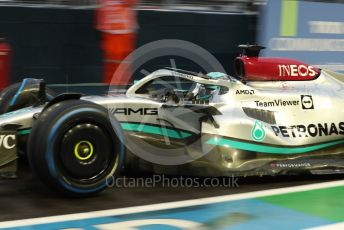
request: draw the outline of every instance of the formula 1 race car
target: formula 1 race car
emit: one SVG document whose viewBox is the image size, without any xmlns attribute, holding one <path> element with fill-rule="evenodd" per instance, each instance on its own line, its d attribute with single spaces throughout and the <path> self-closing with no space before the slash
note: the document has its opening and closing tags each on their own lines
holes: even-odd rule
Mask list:
<svg viewBox="0 0 344 230">
<path fill-rule="evenodd" d="M 201 74 L 175 69 L 162 69 L 154 72 L 137 82 L 128 89 L 125 95 L 85 96 L 71 93 L 56 95 L 44 85 L 44 81 L 35 79 L 25 79 L 22 83 L 11 86 L 1 93 L 0 106 L 0 159 L 1 171 L 4 175 L 15 170 L 17 156 L 26 155 L 35 173 L 46 185 L 65 194 L 81 196 L 96 193 L 106 188 L 109 178 L 116 178 L 122 168 L 129 170 L 148 170 L 156 173 L 177 174 L 204 176 L 251 175 L 270 175 L 309 172 L 315 174 L 342 173 L 344 168 L 344 75 L 320 69 L 295 60 L 280 58 L 263 58 L 258 56 L 262 47 L 254 45 L 243 45 L 243 54 L 235 59 L 236 78 L 217 72 Z"/>
</svg>

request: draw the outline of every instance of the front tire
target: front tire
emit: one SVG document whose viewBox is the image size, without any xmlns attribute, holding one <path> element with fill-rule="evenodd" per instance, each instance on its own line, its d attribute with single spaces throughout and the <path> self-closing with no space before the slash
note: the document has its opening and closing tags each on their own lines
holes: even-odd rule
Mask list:
<svg viewBox="0 0 344 230">
<path fill-rule="evenodd" d="M 122 166 L 124 155 L 124 149 L 121 138 L 123 137 L 119 124 L 114 117 L 110 117 L 107 110 L 103 107 L 93 103 L 81 100 L 67 100 L 55 104 L 43 111 L 39 118 L 35 123 L 29 137 L 28 148 L 28 154 L 30 163 L 39 178 L 47 185 L 54 190 L 69 196 L 88 196 L 99 192 L 106 188 L 118 174 Z"/>
</svg>

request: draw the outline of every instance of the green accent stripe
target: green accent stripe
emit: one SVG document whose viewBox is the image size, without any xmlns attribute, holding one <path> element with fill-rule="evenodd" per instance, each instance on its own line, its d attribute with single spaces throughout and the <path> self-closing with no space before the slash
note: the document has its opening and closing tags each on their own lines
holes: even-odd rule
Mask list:
<svg viewBox="0 0 344 230">
<path fill-rule="evenodd" d="M 340 140 L 326 143 L 309 146 L 301 147 L 277 147 L 260 144 L 256 144 L 245 142 L 233 140 L 222 138 L 215 138 L 208 139 L 207 144 L 221 146 L 250 151 L 266 153 L 279 154 L 295 154 L 308 152 L 336 145 L 343 143 L 344 143 L 344 140 Z"/>
<path fill-rule="evenodd" d="M 26 129 L 22 130 L 18 130 L 17 133 L 19 135 L 26 135 L 30 133 L 31 131 L 31 129 Z"/>
<path fill-rule="evenodd" d="M 164 128 L 156 126 L 148 125 L 144 124 L 126 123 L 121 123 L 121 125 L 124 130 L 131 131 L 135 131 L 142 132 L 159 135 L 167 136 L 172 138 L 176 138 L 178 139 L 190 137 L 193 134 L 186 132 L 182 131 L 178 131 L 170 128 Z M 32 129 L 23 129 L 25 130 L 20 130 L 16 133 L 19 135 L 26 135 L 30 133 Z"/>
<path fill-rule="evenodd" d="M 166 136 L 173 138 L 179 139 L 186 138 L 192 135 L 190 134 L 192 133 L 182 132 L 184 131 L 179 131 L 169 128 L 155 126 L 151 125 L 143 124 L 130 123 L 122 122 L 121 125 L 124 130 L 129 131 L 143 132 L 146 133 L 159 135 Z"/>
<path fill-rule="evenodd" d="M 280 36 L 296 36 L 297 34 L 298 20 L 298 0 L 283 0 L 281 6 L 281 17 L 280 32 Z"/>
<path fill-rule="evenodd" d="M 337 221 L 341 222 L 344 221 L 344 213 L 343 209 L 344 205 L 344 200 L 342 197 L 344 193 L 344 186 L 339 186 L 341 187 L 336 187 L 316 190 L 278 195 L 271 196 L 259 198 L 258 199 L 262 201 L 267 202 L 271 204 L 280 206 L 284 207 L 313 216 L 321 217 L 328 220 Z"/>
</svg>

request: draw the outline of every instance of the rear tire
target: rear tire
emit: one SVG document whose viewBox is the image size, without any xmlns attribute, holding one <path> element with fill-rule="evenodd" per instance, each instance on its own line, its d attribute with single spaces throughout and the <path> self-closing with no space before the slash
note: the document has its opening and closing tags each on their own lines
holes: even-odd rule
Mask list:
<svg viewBox="0 0 344 230">
<path fill-rule="evenodd" d="M 10 103 L 10 102 L 18 90 L 21 84 L 22 83 L 16 83 L 6 88 L 1 92 L 0 97 L 0 114 L 2 114 L 6 113 L 9 107 Z"/>
<path fill-rule="evenodd" d="M 10 108 L 10 104 L 13 98 L 19 89 L 22 83 L 16 83 L 14 84 L 13 84 L 1 91 L 0 96 L 0 114 L 2 114 L 16 110 L 30 106 L 31 106 L 30 102 L 29 97 L 26 97 L 17 103 L 16 102 L 17 105 L 12 108 Z M 46 92 L 47 98 L 49 101 L 55 97 L 56 93 L 52 90 L 48 88 L 46 88 Z"/>
<path fill-rule="evenodd" d="M 118 174 L 122 166 L 124 155 L 124 148 L 121 140 L 122 134 L 119 124 L 114 117 L 110 117 L 106 108 L 93 103 L 81 100 L 66 100 L 53 105 L 44 111 L 35 122 L 29 137 L 28 146 L 28 155 L 31 166 L 39 178 L 48 186 L 54 190 L 69 196 L 88 196 L 99 192 L 106 188 Z"/>
</svg>

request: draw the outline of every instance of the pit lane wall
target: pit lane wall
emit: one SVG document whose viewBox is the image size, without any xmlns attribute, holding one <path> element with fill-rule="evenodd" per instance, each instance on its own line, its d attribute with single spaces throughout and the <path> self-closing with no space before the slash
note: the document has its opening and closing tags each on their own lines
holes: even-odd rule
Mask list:
<svg viewBox="0 0 344 230">
<path fill-rule="evenodd" d="M 13 50 L 12 57 L 11 82 L 16 82 L 26 77 L 43 78 L 49 83 L 74 83 L 101 82 L 102 74 L 102 58 L 99 43 L 100 36 L 94 28 L 94 9 L 22 7 L 0 6 L 0 34 L 7 38 Z M 161 39 L 182 39 L 192 42 L 205 48 L 218 58 L 227 71 L 232 72 L 232 60 L 238 54 L 237 43 L 255 42 L 256 14 L 231 13 L 193 12 L 146 10 L 138 10 L 140 28 L 137 41 L 137 47 L 149 42 Z M 145 69 L 153 70 L 167 65 L 162 61 L 157 61 L 149 64 Z M 178 67 L 193 69 L 186 63 L 178 62 Z"/>
</svg>

